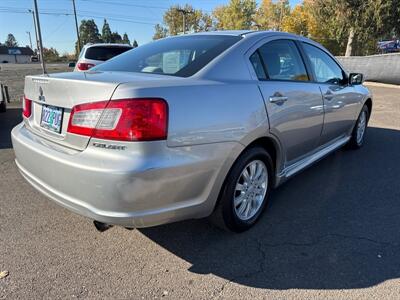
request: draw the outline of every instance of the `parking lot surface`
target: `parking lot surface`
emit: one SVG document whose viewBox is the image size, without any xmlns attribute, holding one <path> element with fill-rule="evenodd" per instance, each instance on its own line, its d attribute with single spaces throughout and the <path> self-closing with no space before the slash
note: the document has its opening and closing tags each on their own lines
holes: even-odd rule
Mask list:
<svg viewBox="0 0 400 300">
<path fill-rule="evenodd" d="M 396 299 L 400 293 L 400 89 L 372 86 L 375 97 L 374 107 L 364 147 L 358 151 L 340 150 L 295 177 L 273 192 L 268 209 L 258 224 L 251 230 L 242 234 L 229 234 L 213 227 L 205 220 L 193 220 L 151 228 L 130 231 L 116 226 L 103 233 L 97 232 L 90 220 L 73 214 L 44 197 L 26 183 L 16 169 L 10 137 L 10 129 L 21 120 L 20 109 L 12 108 L 5 114 L 0 114 L 0 272 L 7 269 L 10 275 L 0 280 L 0 298 L 133 298 L 209 299 L 213 298 L 246 299 L 350 299 Z"/>
</svg>

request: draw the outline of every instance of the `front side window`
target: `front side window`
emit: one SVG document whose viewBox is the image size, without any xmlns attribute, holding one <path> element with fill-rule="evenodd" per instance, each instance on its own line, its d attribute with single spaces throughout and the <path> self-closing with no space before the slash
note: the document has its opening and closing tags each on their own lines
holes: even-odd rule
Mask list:
<svg viewBox="0 0 400 300">
<path fill-rule="evenodd" d="M 264 63 L 267 75 L 269 79 L 276 80 L 305 81 L 309 80 L 304 63 L 294 42 L 290 40 L 277 40 L 265 44 L 258 50 Z"/>
<path fill-rule="evenodd" d="M 192 35 L 188 36 L 183 36 L 164 39 L 152 42 L 129 51 L 111 60 L 99 65 L 91 70 L 100 71 L 115 71 L 132 72 L 151 73 L 184 77 L 188 77 L 194 74 L 201 69 L 217 56 L 234 44 L 239 41 L 242 37 L 238 36 L 218 35 Z"/>
<path fill-rule="evenodd" d="M 342 69 L 338 65 L 329 55 L 320 49 L 307 43 L 303 43 L 304 50 L 310 61 L 316 77 L 316 81 L 320 83 L 340 84 L 344 82 L 344 77 Z"/>
</svg>

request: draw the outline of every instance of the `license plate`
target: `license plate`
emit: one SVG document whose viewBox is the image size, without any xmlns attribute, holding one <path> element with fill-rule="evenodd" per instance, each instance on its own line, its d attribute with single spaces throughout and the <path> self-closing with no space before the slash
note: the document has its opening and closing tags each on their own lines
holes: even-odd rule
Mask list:
<svg viewBox="0 0 400 300">
<path fill-rule="evenodd" d="M 61 128 L 63 112 L 63 108 L 56 107 L 52 106 L 43 105 L 42 108 L 41 121 L 40 126 L 54 132 L 59 133 L 61 132 Z"/>
</svg>

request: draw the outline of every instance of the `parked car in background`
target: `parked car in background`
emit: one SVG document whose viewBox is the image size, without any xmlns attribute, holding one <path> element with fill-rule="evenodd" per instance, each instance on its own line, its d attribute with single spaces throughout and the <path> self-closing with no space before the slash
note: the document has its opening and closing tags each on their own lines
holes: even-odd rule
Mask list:
<svg viewBox="0 0 400 300">
<path fill-rule="evenodd" d="M 131 45 L 125 44 L 88 44 L 83 47 L 80 53 L 79 58 L 75 66 L 74 71 L 86 71 L 93 67 L 129 50 L 133 48 Z"/>
<path fill-rule="evenodd" d="M 38 56 L 31 56 L 31 62 L 38 62 L 39 61 Z"/>
<path fill-rule="evenodd" d="M 400 40 L 392 40 L 388 41 L 382 41 L 378 42 L 378 51 L 383 54 L 390 53 L 400 52 Z"/>
<path fill-rule="evenodd" d="M 74 72 L 26 77 L 23 122 L 12 130 L 12 139 L 16 157 L 16 164 L 22 174 L 35 188 L 70 210 L 96 220 L 96 224 L 117 224 L 128 228 L 152 226 L 192 218 L 202 218 L 210 215 L 217 224 L 232 231 L 239 232 L 246 230 L 256 223 L 266 206 L 271 190 L 302 170 L 342 146 L 356 149 L 362 147 L 372 106 L 372 94 L 362 84 L 363 74 L 347 74 L 338 61 L 322 46 L 304 37 L 279 32 L 245 31 L 218 31 L 165 38 L 136 48 L 83 73 Z"/>
</svg>

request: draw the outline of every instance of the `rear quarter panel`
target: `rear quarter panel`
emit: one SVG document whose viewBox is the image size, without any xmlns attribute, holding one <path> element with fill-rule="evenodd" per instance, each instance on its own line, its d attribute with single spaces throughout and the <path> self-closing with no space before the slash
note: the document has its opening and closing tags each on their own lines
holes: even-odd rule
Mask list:
<svg viewBox="0 0 400 300">
<path fill-rule="evenodd" d="M 235 81 L 227 82 L 184 79 L 179 79 L 179 85 L 171 84 L 157 87 L 141 88 L 134 87 L 130 84 L 124 84 L 118 87 L 114 94 L 113 99 L 152 97 L 164 98 L 168 102 L 169 110 L 168 133 L 167 146 L 174 147 L 235 141 L 245 145 L 259 136 L 267 135 L 269 127 L 268 119 L 262 97 L 255 81 Z"/>
</svg>

